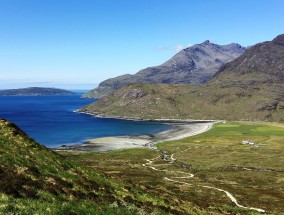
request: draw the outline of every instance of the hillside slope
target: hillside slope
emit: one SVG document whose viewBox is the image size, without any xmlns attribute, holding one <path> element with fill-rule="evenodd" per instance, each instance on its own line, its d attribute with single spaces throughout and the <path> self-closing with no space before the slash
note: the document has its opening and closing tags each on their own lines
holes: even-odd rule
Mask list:
<svg viewBox="0 0 284 215">
<path fill-rule="evenodd" d="M 264 85 L 260 87 L 255 86 L 250 88 L 244 89 L 238 87 L 220 88 L 213 86 L 208 86 L 204 87 L 200 86 L 176 85 L 142 85 L 134 84 L 118 90 L 112 94 L 80 109 L 79 111 L 98 115 L 104 117 L 116 117 L 146 119 L 183 119 L 212 120 L 217 119 L 259 121 L 284 121 L 284 101 L 282 96 L 279 96 L 284 85 Z"/>
<path fill-rule="evenodd" d="M 252 47 L 244 54 L 233 61 L 224 65 L 206 85 L 202 86 L 176 85 L 131 85 L 118 90 L 106 97 L 81 109 L 82 112 L 115 116 L 153 119 L 162 118 L 185 119 L 213 119 L 246 120 L 284 121 L 284 83 L 283 79 L 284 75 L 284 46 L 282 43 L 284 35 L 281 35 L 272 41 L 258 44 Z"/>
<path fill-rule="evenodd" d="M 166 200 L 149 194 L 145 191 L 124 182 L 104 175 L 84 166 L 78 162 L 74 162 L 52 151 L 37 143 L 23 132 L 15 125 L 0 118 L 0 214 L 112 214 L 137 214 L 140 210 L 150 212 L 168 211 L 177 214 L 181 209 L 170 207 Z M 192 206 L 192 210 L 201 211 L 193 206 Z"/>
<path fill-rule="evenodd" d="M 218 72 L 214 76 L 210 83 L 217 85 L 221 87 L 228 86 L 247 86 L 259 84 L 265 84 L 276 83 L 283 84 L 284 80 L 284 34 L 277 36 L 274 40 L 270 41 L 259 43 L 249 48 L 243 55 L 232 61 L 222 66 Z"/>
<path fill-rule="evenodd" d="M 198 85 L 206 82 L 215 74 L 222 65 L 236 58 L 245 52 L 245 48 L 235 43 L 224 45 L 219 45 L 206 41 L 204 42 L 187 48 L 182 50 L 170 59 L 161 65 L 140 70 L 137 74 L 131 75 L 127 74 L 106 80 L 100 83 L 98 87 L 84 95 L 83 97 L 92 97 L 99 98 L 112 92 L 128 84 L 136 83 L 157 84 L 189 84 Z"/>
</svg>

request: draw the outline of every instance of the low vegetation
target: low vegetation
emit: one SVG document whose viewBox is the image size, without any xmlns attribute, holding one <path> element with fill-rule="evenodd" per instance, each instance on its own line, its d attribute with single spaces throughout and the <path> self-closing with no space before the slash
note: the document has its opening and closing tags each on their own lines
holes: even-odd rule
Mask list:
<svg viewBox="0 0 284 215">
<path fill-rule="evenodd" d="M 82 108 L 81 111 L 86 112 L 110 116 L 117 116 L 129 118 L 156 119 L 170 118 L 173 119 L 220 119 L 233 120 L 256 121 L 273 121 L 284 122 L 284 96 L 281 84 L 266 84 L 249 86 L 245 88 L 236 86 L 219 87 L 215 85 L 198 86 L 182 85 L 153 85 L 133 84 L 118 90 L 112 94 Z"/>
<path fill-rule="evenodd" d="M 132 214 L 145 212 L 149 213 L 162 214 L 166 211 L 174 211 L 167 205 L 165 201 L 157 196 L 148 193 L 121 180 L 114 179 L 102 173 L 99 173 L 94 169 L 73 161 L 54 152 L 37 143 L 20 130 L 17 126 L 4 120 L 0 120 L 0 214 L 105 214 Z"/>
<path fill-rule="evenodd" d="M 265 214 L 279 214 L 284 213 L 284 189 L 283 185 L 284 173 L 284 128 L 283 124 L 233 122 L 216 124 L 213 129 L 205 133 L 192 137 L 177 141 L 165 142 L 158 144 L 159 151 L 153 151 L 146 149 L 132 149 L 101 153 L 85 153 L 73 152 L 63 153 L 63 155 L 77 161 L 117 179 L 122 180 L 146 192 L 164 199 L 169 206 L 175 209 L 181 214 L 260 214 L 256 210 L 237 207 L 224 192 L 212 188 L 222 189 L 232 194 L 241 206 L 265 210 Z M 241 143 L 244 139 L 255 143 L 255 145 L 248 145 Z M 195 210 L 192 208 L 199 208 L 199 211 Z M 149 161 L 154 161 L 151 165 Z"/>
<path fill-rule="evenodd" d="M 0 214 L 7 214 L 202 214 L 259 214 L 263 209 L 268 214 L 283 214 L 284 190 L 283 184 L 284 172 L 284 144 L 284 124 L 270 123 L 251 123 L 237 122 L 216 124 L 213 129 L 205 133 L 178 141 L 164 142 L 157 145 L 158 151 L 146 149 L 131 149 L 100 153 L 63 152 L 58 154 L 47 149 L 30 138 L 13 124 L 0 119 Z M 225 191 L 229 192 L 237 201 L 243 207 L 239 207 L 226 195 Z M 255 143 L 254 145 L 243 144 L 242 140 L 248 140 Z"/>
</svg>

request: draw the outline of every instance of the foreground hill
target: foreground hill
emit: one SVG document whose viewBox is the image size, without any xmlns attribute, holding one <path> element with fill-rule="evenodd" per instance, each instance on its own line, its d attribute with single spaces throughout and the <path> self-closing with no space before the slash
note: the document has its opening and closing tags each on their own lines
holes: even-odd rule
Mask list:
<svg viewBox="0 0 284 215">
<path fill-rule="evenodd" d="M 0 90 L 0 96 L 34 96 L 51 95 L 72 95 L 76 93 L 69 91 L 61 89 L 53 88 L 32 87 L 31 87 L 29 88 L 12 89 L 6 90 Z"/>
<path fill-rule="evenodd" d="M 182 50 L 170 59 L 161 65 L 147 68 L 140 71 L 134 75 L 127 74 L 106 80 L 100 83 L 98 87 L 84 95 L 84 97 L 92 97 L 99 98 L 112 92 L 128 84 L 134 83 L 159 84 L 189 84 L 198 85 L 206 82 L 215 74 L 222 65 L 236 58 L 245 52 L 245 48 L 235 43 L 224 45 L 219 45 L 206 41 L 204 42 L 187 48 Z"/>
<path fill-rule="evenodd" d="M 284 121 L 284 94 L 283 87 L 284 83 L 283 79 L 284 75 L 284 46 L 283 39 L 284 35 L 280 35 L 272 41 L 261 43 L 251 47 L 246 53 L 229 63 L 224 65 L 206 85 L 202 86 L 176 85 L 148 85 L 138 84 L 130 85 L 118 90 L 96 102 L 82 108 L 81 111 L 85 112 L 110 116 L 128 117 L 152 119 L 162 118 L 185 119 L 213 119 L 246 120 Z"/>
<path fill-rule="evenodd" d="M 97 172 L 96 170 L 88 168 L 78 162 L 74 162 L 52 151 L 37 143 L 23 132 L 15 125 L 0 118 L 0 210 L 0 214 L 102 214 L 135 214 L 143 211 L 146 213 L 156 211 L 156 214 L 160 214 L 159 211 L 167 211 L 175 214 L 179 214 L 179 209 L 171 207 L 166 203 L 167 200 L 149 194 L 145 191 L 119 180 L 111 178 Z M 191 210 L 202 211 L 192 206 Z"/>
</svg>

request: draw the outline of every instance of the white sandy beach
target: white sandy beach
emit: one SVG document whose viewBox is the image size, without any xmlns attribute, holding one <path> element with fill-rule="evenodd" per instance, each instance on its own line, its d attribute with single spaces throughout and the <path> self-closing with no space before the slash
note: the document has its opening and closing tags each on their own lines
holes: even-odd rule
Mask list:
<svg viewBox="0 0 284 215">
<path fill-rule="evenodd" d="M 79 151 L 92 152 L 100 152 L 131 148 L 138 148 L 147 147 L 155 150 L 155 144 L 159 142 L 177 140 L 196 135 L 204 132 L 210 129 L 215 122 L 214 121 L 206 122 L 196 122 L 192 121 L 190 122 L 178 122 L 168 123 L 174 126 L 172 129 L 153 135 L 124 136 L 118 136 L 90 139 L 85 142 L 84 143 L 70 146 L 66 146 L 57 148 L 55 150 Z"/>
</svg>

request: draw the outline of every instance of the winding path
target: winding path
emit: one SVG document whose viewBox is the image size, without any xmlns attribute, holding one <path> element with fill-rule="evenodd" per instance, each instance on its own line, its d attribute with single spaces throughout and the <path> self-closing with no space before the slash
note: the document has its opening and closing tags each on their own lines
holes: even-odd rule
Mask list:
<svg viewBox="0 0 284 215">
<path fill-rule="evenodd" d="M 144 164 L 142 164 L 143 167 L 147 167 L 155 171 L 171 173 L 174 173 L 183 174 L 183 176 L 170 178 L 166 177 L 164 177 L 164 180 L 174 183 L 176 183 L 183 184 L 188 186 L 192 186 L 192 184 L 186 182 L 175 180 L 176 179 L 189 179 L 194 177 L 194 175 L 193 174 L 181 171 L 175 171 L 163 169 L 158 169 L 153 165 L 154 161 L 160 158 L 162 156 L 158 156 L 158 157 L 151 159 L 146 159 L 147 162 Z M 241 208 L 252 210 L 263 213 L 266 211 L 264 210 L 259 208 L 249 207 L 244 206 L 239 204 L 236 199 L 232 194 L 225 190 L 219 188 L 203 185 L 197 185 L 197 186 L 209 189 L 213 189 L 222 192 L 224 192 L 229 199 L 238 207 Z M 168 157 L 170 158 L 168 162 L 170 164 L 174 163 L 177 160 L 175 159 L 174 158 L 174 154 L 172 154 Z"/>
</svg>

